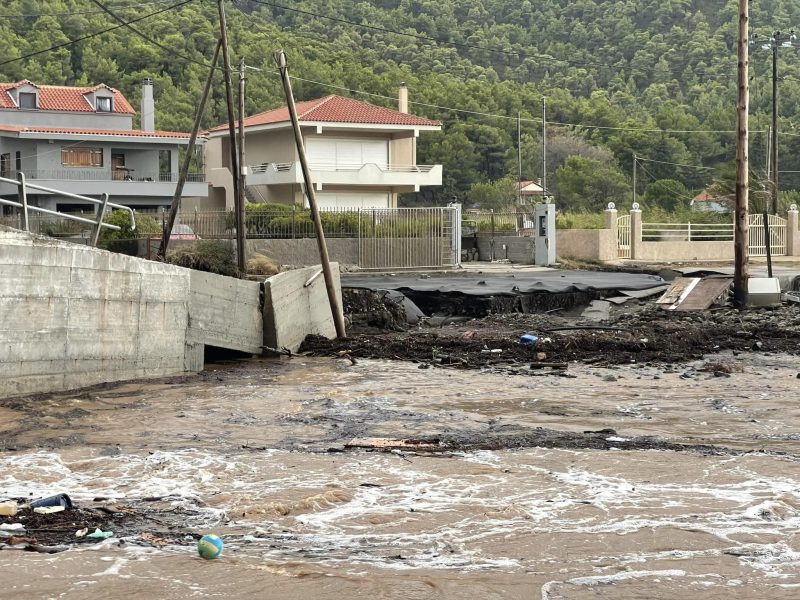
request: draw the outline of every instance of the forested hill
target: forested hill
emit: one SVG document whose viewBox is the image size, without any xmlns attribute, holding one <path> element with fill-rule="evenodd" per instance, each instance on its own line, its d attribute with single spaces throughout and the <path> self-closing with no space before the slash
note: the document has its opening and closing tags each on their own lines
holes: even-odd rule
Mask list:
<svg viewBox="0 0 800 600">
<path fill-rule="evenodd" d="M 517 176 L 517 113 L 522 115 L 523 178 L 541 178 L 541 98 L 548 97 L 548 182 L 566 208 L 596 210 L 608 201 L 629 202 L 633 155 L 641 156 L 637 189 L 649 203 L 679 207 L 714 178 L 722 177 L 734 155 L 737 0 L 468 0 L 324 0 L 278 1 L 244 0 L 226 4 L 233 63 L 243 56 L 247 64 L 263 71 L 248 71 L 247 112 L 257 112 L 284 104 L 271 53 L 278 48 L 286 49 L 299 100 L 337 93 L 393 107 L 400 81 L 408 83 L 413 112 L 444 121 L 444 133 L 420 136 L 419 162 L 445 164 L 445 186 L 409 201 L 441 202 L 455 195 L 468 201 L 499 202 L 508 190 L 503 178 Z M 122 26 L 92 0 L 6 0 L 0 16 L 0 80 L 24 79 L 50 84 L 85 84 L 103 82 L 121 89 L 137 107 L 141 78 L 155 78 L 158 128 L 189 130 L 218 32 L 216 1 L 204 0 L 108 0 L 101 3 L 125 21 L 146 17 L 133 26 L 149 40 Z M 793 48 L 781 49 L 779 99 L 782 188 L 800 188 L 800 133 L 794 129 L 800 97 L 800 57 Z M 751 126 L 756 131 L 768 128 L 771 108 L 771 53 L 754 44 L 751 53 Z M 751 30 L 766 38 L 775 29 L 787 31 L 800 22 L 800 1 L 751 2 Z M 224 87 L 218 79 L 203 125 L 225 121 Z M 757 181 L 765 161 L 764 134 L 753 133 L 751 155 Z"/>
</svg>

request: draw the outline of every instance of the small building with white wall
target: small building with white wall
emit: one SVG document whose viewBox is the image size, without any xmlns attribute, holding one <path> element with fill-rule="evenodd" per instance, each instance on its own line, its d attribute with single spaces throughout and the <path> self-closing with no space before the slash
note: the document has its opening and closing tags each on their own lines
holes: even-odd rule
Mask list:
<svg viewBox="0 0 800 600">
<path fill-rule="evenodd" d="M 321 208 L 395 208 L 400 193 L 419 191 L 421 186 L 441 186 L 442 165 L 417 165 L 416 141 L 421 132 L 441 130 L 440 122 L 408 114 L 407 87 L 400 88 L 398 111 L 336 95 L 297 103 L 296 109 L 318 202 Z M 246 191 L 249 201 L 308 206 L 302 187 L 303 179 L 288 109 L 284 106 L 245 118 Z M 217 209 L 233 209 L 229 125 L 221 125 L 210 129 L 205 150 L 205 164 L 212 186 L 211 195 Z"/>
</svg>

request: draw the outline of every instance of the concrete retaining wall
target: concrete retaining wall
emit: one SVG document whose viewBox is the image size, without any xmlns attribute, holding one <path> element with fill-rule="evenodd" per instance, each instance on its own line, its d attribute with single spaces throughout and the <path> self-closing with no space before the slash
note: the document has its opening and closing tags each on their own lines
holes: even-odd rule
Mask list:
<svg viewBox="0 0 800 600">
<path fill-rule="evenodd" d="M 126 379 L 164 376 L 202 369 L 204 344 L 256 352 L 262 337 L 262 321 L 258 310 L 259 284 L 212 275 L 29 234 L 0 228 L 0 397 L 29 393 L 55 391 Z"/>
<path fill-rule="evenodd" d="M 268 256 L 278 263 L 283 265 L 306 266 L 317 265 L 320 261 L 317 243 L 315 238 L 305 238 L 303 239 L 255 239 L 245 241 L 248 255 L 255 252 Z M 359 244 L 358 239 L 341 238 L 326 238 L 330 261 L 342 264 L 355 265 L 359 264 Z"/>
<path fill-rule="evenodd" d="M 559 229 L 556 233 L 556 251 L 558 256 L 584 260 L 612 261 L 617 259 L 617 242 L 615 230 L 607 229 L 579 230 Z"/>
<path fill-rule="evenodd" d="M 286 348 L 296 352 L 306 335 L 313 334 L 331 338 L 335 337 L 336 333 L 327 293 L 324 277 L 321 273 L 321 267 L 316 266 L 281 273 L 267 279 L 264 285 L 264 345 L 273 348 Z M 342 309 L 342 303 L 339 268 L 337 263 L 331 263 L 340 313 Z M 304 285 L 316 275 L 311 284 Z"/>
<path fill-rule="evenodd" d="M 734 245 L 732 241 L 660 241 L 658 242 L 639 242 L 636 248 L 635 260 L 652 261 L 679 261 L 688 260 L 692 261 L 705 260 L 734 260 Z"/>
</svg>

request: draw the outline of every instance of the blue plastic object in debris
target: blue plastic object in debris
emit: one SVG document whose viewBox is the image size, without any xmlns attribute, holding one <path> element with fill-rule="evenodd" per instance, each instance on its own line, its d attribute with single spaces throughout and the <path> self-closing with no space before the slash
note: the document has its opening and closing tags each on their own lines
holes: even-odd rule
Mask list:
<svg viewBox="0 0 800 600">
<path fill-rule="evenodd" d="M 525 334 L 520 336 L 519 343 L 523 345 L 533 345 L 537 344 L 539 338 L 535 335 L 531 334 Z"/>
</svg>

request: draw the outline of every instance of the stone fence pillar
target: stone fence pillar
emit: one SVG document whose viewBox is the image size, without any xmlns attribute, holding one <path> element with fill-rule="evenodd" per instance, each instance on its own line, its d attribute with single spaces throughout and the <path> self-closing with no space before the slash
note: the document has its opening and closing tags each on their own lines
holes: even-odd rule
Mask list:
<svg viewBox="0 0 800 600">
<path fill-rule="evenodd" d="M 631 254 L 630 259 L 635 260 L 640 259 L 642 254 L 642 214 L 638 203 L 633 203 L 630 213 L 630 220 L 631 236 L 630 240 Z"/>
<path fill-rule="evenodd" d="M 786 252 L 787 256 L 800 256 L 800 232 L 798 229 L 798 210 L 796 204 L 792 204 L 787 214 L 786 235 Z"/>
<path fill-rule="evenodd" d="M 608 204 L 608 207 L 605 211 L 605 228 L 617 231 L 617 224 L 618 212 L 613 202 Z"/>
</svg>

